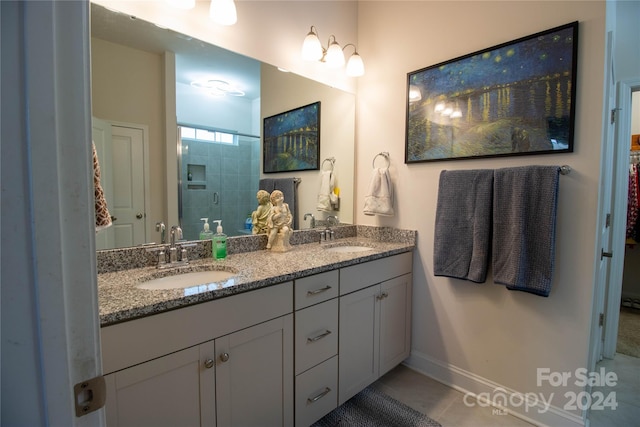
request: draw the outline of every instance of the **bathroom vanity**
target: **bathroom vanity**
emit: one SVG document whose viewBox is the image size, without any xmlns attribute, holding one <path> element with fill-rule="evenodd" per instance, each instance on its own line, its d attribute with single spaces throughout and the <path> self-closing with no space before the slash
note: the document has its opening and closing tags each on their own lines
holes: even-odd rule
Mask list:
<svg viewBox="0 0 640 427">
<path fill-rule="evenodd" d="M 204 286 L 194 295 L 184 289 L 146 290 L 135 288 L 155 268 L 149 267 L 99 274 L 99 288 L 101 305 L 103 366 L 107 385 L 106 423 L 110 426 L 208 426 L 256 425 L 273 426 L 310 425 L 367 386 L 407 357 L 410 350 L 412 252 L 415 242 L 414 238 L 398 242 L 355 236 L 326 244 L 302 244 L 285 254 L 261 251 L 233 254 L 214 268 L 232 269 L 238 273 L 229 283 Z M 190 269 L 217 262 L 209 259 L 191 262 Z"/>
</svg>

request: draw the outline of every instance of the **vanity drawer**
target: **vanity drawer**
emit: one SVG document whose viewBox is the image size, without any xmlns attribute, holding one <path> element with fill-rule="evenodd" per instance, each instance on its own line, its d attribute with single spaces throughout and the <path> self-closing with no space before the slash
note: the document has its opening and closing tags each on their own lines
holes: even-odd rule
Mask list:
<svg viewBox="0 0 640 427">
<path fill-rule="evenodd" d="M 412 272 L 412 268 L 413 252 L 407 252 L 392 256 L 347 267 L 340 269 L 340 295 L 344 295 L 387 280 Z"/>
<path fill-rule="evenodd" d="M 338 313 L 339 311 L 338 298 L 295 312 L 295 373 L 299 374 L 337 354 L 338 350 Z"/>
<path fill-rule="evenodd" d="M 339 275 L 338 270 L 334 270 L 295 280 L 294 290 L 295 310 L 307 307 L 311 305 L 319 303 L 338 296 L 339 288 Z"/>
<path fill-rule="evenodd" d="M 337 407 L 337 388 L 338 366 L 338 357 L 336 356 L 328 360 L 308 371 L 296 377 L 295 383 L 296 389 L 295 416 L 295 426 L 309 426 Z"/>
</svg>

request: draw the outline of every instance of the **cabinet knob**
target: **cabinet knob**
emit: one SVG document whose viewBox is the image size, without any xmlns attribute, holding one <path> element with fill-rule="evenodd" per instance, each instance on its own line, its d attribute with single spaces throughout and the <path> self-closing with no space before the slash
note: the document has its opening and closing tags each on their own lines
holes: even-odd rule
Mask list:
<svg viewBox="0 0 640 427">
<path fill-rule="evenodd" d="M 208 359 L 204 362 L 204 366 L 208 369 L 212 368 L 214 366 L 214 362 L 213 359 Z"/>
<path fill-rule="evenodd" d="M 219 356 L 221 362 L 227 362 L 229 360 L 230 356 L 227 352 L 223 353 Z"/>
</svg>

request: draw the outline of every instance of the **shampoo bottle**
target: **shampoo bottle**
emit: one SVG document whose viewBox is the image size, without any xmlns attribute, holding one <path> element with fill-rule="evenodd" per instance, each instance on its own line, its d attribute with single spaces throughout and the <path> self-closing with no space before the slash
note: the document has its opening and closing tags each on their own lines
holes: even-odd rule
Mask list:
<svg viewBox="0 0 640 427">
<path fill-rule="evenodd" d="M 221 225 L 221 220 L 214 220 L 218 223 L 216 233 L 213 237 L 213 255 L 215 259 L 222 259 L 226 258 L 227 250 L 227 236 L 223 233 L 223 229 Z"/>
</svg>

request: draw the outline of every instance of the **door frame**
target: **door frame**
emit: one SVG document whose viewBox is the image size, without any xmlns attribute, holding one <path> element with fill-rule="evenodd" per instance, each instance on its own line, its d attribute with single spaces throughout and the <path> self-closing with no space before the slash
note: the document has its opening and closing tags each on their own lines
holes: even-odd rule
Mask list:
<svg viewBox="0 0 640 427">
<path fill-rule="evenodd" d="M 85 426 L 101 426 L 105 425 L 103 409 L 78 417 L 75 413 L 76 398 L 73 394 L 74 385 L 102 374 L 94 227 L 95 228 L 91 135 L 89 1 L 63 2 L 2 2 L 2 36 L 9 35 L 9 48 L 2 51 L 2 61 L 12 65 L 10 79 L 20 74 L 20 81 L 2 101 L 3 113 L 17 119 L 3 122 L 2 135 L 13 135 L 11 146 L 28 162 L 2 160 L 2 177 L 11 176 L 13 184 L 3 194 L 19 197 L 20 203 L 2 204 L 3 221 L 11 221 L 13 240 L 6 238 L 11 250 L 7 251 L 3 240 L 2 262 L 12 267 L 2 270 L 2 344 L 2 363 L 13 363 L 3 374 L 2 383 L 19 385 L 2 395 L 2 420 L 10 424 Z M 13 341 L 5 328 L 16 334 Z M 11 310 L 4 310 L 6 304 L 11 304 Z M 12 21 L 6 26 L 5 16 Z"/>
<path fill-rule="evenodd" d="M 609 278 L 610 285 L 607 290 L 606 319 L 604 334 L 604 341 L 603 356 L 609 358 L 613 358 L 616 349 L 624 264 L 628 191 L 628 170 L 630 145 L 632 92 L 640 91 L 640 78 L 619 81 L 617 86 L 616 123 L 616 149 L 614 159 L 614 208 L 612 214 L 612 244 L 611 248 L 614 255 L 619 254 L 611 259 Z"/>
</svg>

